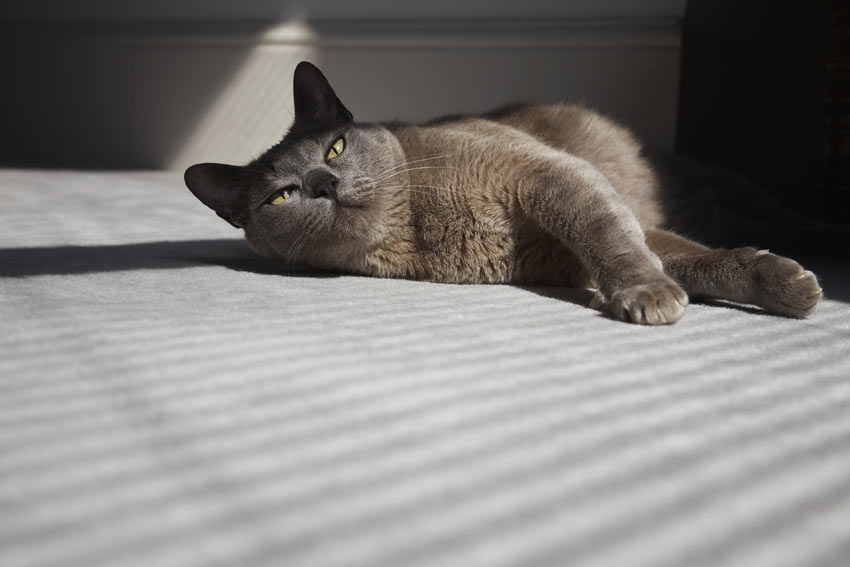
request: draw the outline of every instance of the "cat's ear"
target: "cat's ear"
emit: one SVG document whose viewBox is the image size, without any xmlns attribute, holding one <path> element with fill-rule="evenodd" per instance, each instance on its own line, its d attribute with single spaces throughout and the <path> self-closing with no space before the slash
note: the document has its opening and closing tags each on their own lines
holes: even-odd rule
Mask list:
<svg viewBox="0 0 850 567">
<path fill-rule="evenodd" d="M 189 167 L 184 174 L 184 181 L 192 193 L 203 203 L 212 209 L 222 218 L 237 228 L 242 228 L 247 221 L 243 204 L 243 194 L 246 180 L 244 168 L 236 166 L 213 163 L 201 163 Z"/>
<path fill-rule="evenodd" d="M 303 60 L 295 69 L 293 89 L 294 93 L 295 113 L 295 124 L 308 127 L 329 128 L 354 121 L 353 116 L 344 106 L 321 71 L 315 66 Z"/>
</svg>

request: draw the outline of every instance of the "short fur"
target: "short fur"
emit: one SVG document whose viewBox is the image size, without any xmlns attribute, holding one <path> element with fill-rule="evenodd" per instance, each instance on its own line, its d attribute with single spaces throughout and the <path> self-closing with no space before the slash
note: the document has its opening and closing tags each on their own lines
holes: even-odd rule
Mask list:
<svg viewBox="0 0 850 567">
<path fill-rule="evenodd" d="M 711 249 L 670 231 L 678 225 L 667 202 L 678 197 L 674 187 L 664 186 L 642 153 L 642 146 L 627 129 L 586 108 L 569 104 L 513 106 L 479 116 L 448 117 L 423 124 L 356 124 L 319 70 L 304 61 L 296 69 L 294 83 L 296 117 L 293 126 L 281 142 L 244 167 L 200 163 L 187 170 L 185 180 L 193 194 L 233 225 L 244 229 L 248 241 L 260 254 L 323 269 L 375 276 L 458 283 L 526 283 L 598 288 L 593 306 L 620 320 L 646 324 L 673 323 L 682 316 L 690 295 L 757 305 L 772 313 L 803 318 L 815 309 L 823 295 L 814 275 L 790 259 L 752 248 Z M 284 187 L 292 196 L 282 205 L 269 205 L 268 197 Z M 346 149 L 335 159 L 326 159 L 330 146 L 343 137 Z"/>
</svg>

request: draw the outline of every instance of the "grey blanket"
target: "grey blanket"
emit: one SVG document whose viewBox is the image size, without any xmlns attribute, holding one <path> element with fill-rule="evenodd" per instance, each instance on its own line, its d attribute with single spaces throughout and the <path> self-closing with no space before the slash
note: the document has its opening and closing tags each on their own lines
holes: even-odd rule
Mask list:
<svg viewBox="0 0 850 567">
<path fill-rule="evenodd" d="M 0 565 L 173 566 L 629 565 L 847 565 L 850 560 L 850 312 L 846 265 L 815 260 L 827 298 L 812 318 L 801 322 L 719 305 L 692 305 L 677 325 L 650 329 L 611 321 L 582 306 L 582 291 L 504 286 L 461 286 L 316 274 L 287 275 L 250 252 L 238 233 L 193 199 L 176 173 L 84 173 L 0 170 Z"/>
</svg>

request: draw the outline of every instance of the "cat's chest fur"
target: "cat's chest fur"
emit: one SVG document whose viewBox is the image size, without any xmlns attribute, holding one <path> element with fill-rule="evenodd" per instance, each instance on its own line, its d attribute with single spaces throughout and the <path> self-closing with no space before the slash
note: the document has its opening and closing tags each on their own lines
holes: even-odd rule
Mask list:
<svg viewBox="0 0 850 567">
<path fill-rule="evenodd" d="M 545 234 L 521 212 L 517 198 L 517 189 L 522 180 L 517 175 L 515 160 L 522 159 L 540 143 L 521 132 L 492 122 L 471 119 L 451 126 L 442 125 L 438 128 L 411 128 L 395 133 L 409 154 L 421 160 L 412 165 L 402 189 L 409 196 L 413 259 L 418 278 L 436 281 L 461 283 L 523 281 L 580 285 L 584 283 L 583 271 L 574 256 L 555 239 Z"/>
<path fill-rule="evenodd" d="M 516 233 L 506 223 L 490 222 L 476 216 L 474 209 L 459 199 L 450 205 L 437 207 L 415 206 L 412 214 L 415 238 L 414 242 L 421 268 L 428 278 L 441 281 L 466 282 L 480 281 L 491 282 L 506 281 L 513 273 L 517 243 Z"/>
</svg>

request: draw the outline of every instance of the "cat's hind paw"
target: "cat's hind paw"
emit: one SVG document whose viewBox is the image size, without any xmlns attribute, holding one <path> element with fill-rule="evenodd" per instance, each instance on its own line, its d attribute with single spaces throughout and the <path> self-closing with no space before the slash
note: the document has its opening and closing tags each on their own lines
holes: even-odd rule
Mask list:
<svg viewBox="0 0 850 567">
<path fill-rule="evenodd" d="M 770 312 L 797 318 L 803 318 L 814 312 L 822 298 L 823 293 L 814 274 L 793 260 L 760 250 L 756 255 L 753 265 L 752 277 L 755 290 L 752 302 Z"/>
<path fill-rule="evenodd" d="M 604 311 L 613 318 L 632 323 L 648 325 L 659 325 L 675 323 L 682 316 L 688 304 L 688 297 L 684 290 L 672 280 L 667 279 L 636 285 L 614 292 L 604 307 Z"/>
</svg>

